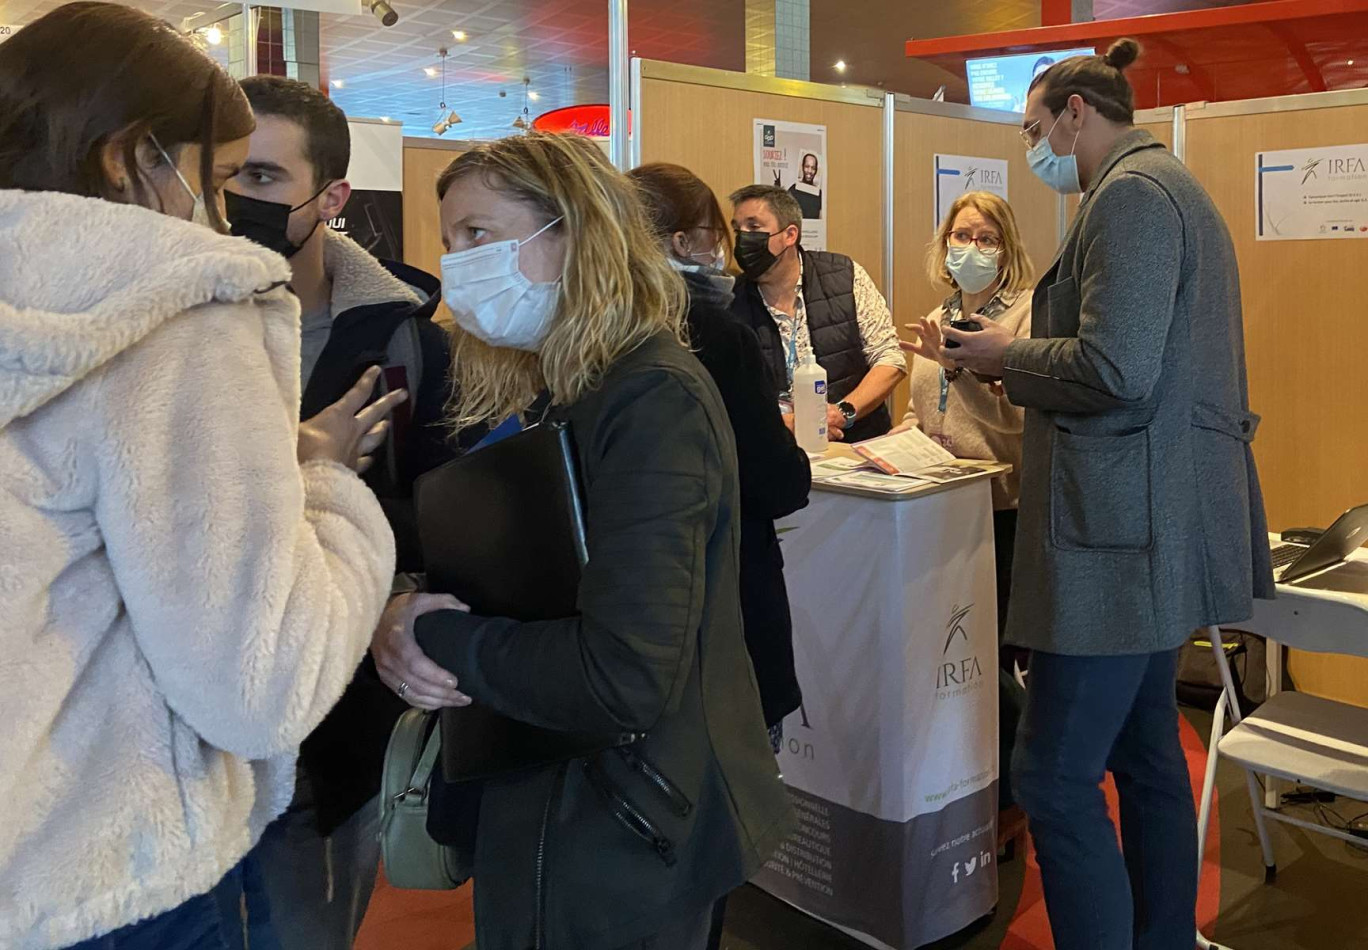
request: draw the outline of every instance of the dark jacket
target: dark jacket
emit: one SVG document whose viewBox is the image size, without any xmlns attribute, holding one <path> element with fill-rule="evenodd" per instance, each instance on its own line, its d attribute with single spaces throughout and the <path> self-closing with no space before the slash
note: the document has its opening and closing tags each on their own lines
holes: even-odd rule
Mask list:
<svg viewBox="0 0 1368 950">
<path fill-rule="evenodd" d="M 858 387 L 871 370 L 858 324 L 854 285 L 854 261 L 843 255 L 799 249 L 802 256 L 803 292 L 807 323 L 816 360 L 828 373 L 828 400 L 832 405 L 841 402 Z M 756 284 L 743 277 L 737 283 L 731 312 L 756 332 L 775 391 L 785 391 L 788 387 L 785 351 L 779 331 Z M 893 425 L 886 404 L 881 404 L 846 430 L 844 441 L 854 443 L 886 434 Z"/>
<path fill-rule="evenodd" d="M 690 293 L 689 334 L 696 355 L 716 384 L 735 434 L 741 493 L 740 589 L 746 642 L 757 679 L 766 725 L 774 725 L 800 706 L 801 694 L 794 667 L 790 609 L 783 571 L 783 558 L 773 522 L 806 506 L 811 483 L 810 462 L 782 420 L 755 334 L 727 313 L 732 294 L 719 291 L 698 274 L 684 274 Z"/>
<path fill-rule="evenodd" d="M 1222 215 L 1190 171 L 1147 132 L 1133 129 L 1106 156 L 1055 259 L 1034 294 L 1031 339 L 1016 339 L 1006 350 L 1004 382 L 1009 400 L 1026 408 L 1020 504 L 1008 640 L 1023 647 L 1067 655 L 1141 654 L 1175 649 L 1198 627 L 1249 620 L 1255 598 L 1271 597 L 1274 588 L 1261 492 L 1251 446 L 1260 419 L 1250 411 L 1245 363 L 1240 285 L 1235 251 Z"/>
<path fill-rule="evenodd" d="M 413 479 L 452 458 L 456 452 L 442 417 L 449 392 L 449 345 L 447 332 L 430 321 L 440 298 L 440 281 L 421 270 L 399 263 L 378 261 L 352 242 L 341 243 L 330 233 L 328 255 L 334 282 L 334 298 L 358 303 L 336 314 L 331 333 L 302 396 L 301 418 L 307 419 L 342 397 L 369 366 L 380 364 L 396 385 L 413 386 L 392 371 L 412 349 L 402 337 L 410 320 L 416 332 L 422 369 L 417 390 L 395 414 L 393 435 L 363 478 L 377 495 L 395 532 L 399 572 L 420 572 L 422 567 L 412 503 Z M 299 768 L 312 787 L 321 834 L 329 833 L 379 793 L 384 753 L 394 722 L 407 707 L 380 679 L 368 654 L 342 699 L 301 748 Z"/>
<path fill-rule="evenodd" d="M 758 693 L 746 654 L 738 582 L 740 494 L 734 440 L 719 393 L 695 358 L 663 333 L 617 361 L 599 387 L 562 411 L 575 436 L 586 502 L 589 559 L 580 584 L 578 617 L 530 624 L 440 611 L 418 620 L 418 641 L 426 653 L 457 676 L 463 690 L 501 713 L 548 728 L 603 734 L 646 733 L 631 749 L 636 766 L 614 751 L 485 784 L 474 864 L 480 950 L 613 950 L 653 934 L 667 918 L 703 910 L 760 868 L 789 826 L 790 809 L 764 729 Z M 622 818 L 629 807 L 641 821 Z"/>
</svg>

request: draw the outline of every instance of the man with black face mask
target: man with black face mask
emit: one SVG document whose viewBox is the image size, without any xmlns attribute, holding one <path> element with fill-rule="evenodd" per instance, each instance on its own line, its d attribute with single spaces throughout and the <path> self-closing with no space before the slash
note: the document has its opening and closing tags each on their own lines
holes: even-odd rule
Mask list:
<svg viewBox="0 0 1368 950">
<path fill-rule="evenodd" d="M 327 224 L 348 203 L 350 143 L 346 116 L 323 93 L 302 82 L 260 75 L 241 82 L 258 120 L 246 164 L 226 186 L 225 206 L 232 232 L 285 255 L 292 267 L 291 288 L 301 302 L 301 415 L 306 418 L 337 399 L 372 365 L 382 366 L 382 387 L 408 389 L 411 401 L 393 417 L 393 431 L 364 478 L 380 500 L 395 533 L 398 561 L 397 592 L 376 634 L 377 639 L 392 635 L 394 614 L 426 595 L 405 593 L 410 575 L 422 570 L 412 509 L 413 479 L 454 456 L 441 421 L 450 387 L 447 333 L 430 321 L 440 298 L 440 281 L 414 267 L 379 260 Z M 379 863 L 377 796 L 388 733 L 407 703 L 382 683 L 369 656 L 337 706 L 301 748 L 295 801 L 268 829 L 254 857 L 271 903 L 271 925 L 283 950 L 348 950 L 366 909 Z"/>
<path fill-rule="evenodd" d="M 754 185 L 739 190 L 730 196 L 734 207 L 732 225 L 736 236 L 735 257 L 744 274 L 735 287 L 732 313 L 753 328 L 759 337 L 772 384 L 783 402 L 790 397 L 794 370 L 811 353 L 828 374 L 828 437 L 854 443 L 885 434 L 893 427 L 886 400 L 908 371 L 886 301 L 864 269 L 845 255 L 804 250 L 800 245 L 803 212 L 793 195 L 778 187 Z M 791 408 L 785 419 L 792 425 Z"/>
</svg>

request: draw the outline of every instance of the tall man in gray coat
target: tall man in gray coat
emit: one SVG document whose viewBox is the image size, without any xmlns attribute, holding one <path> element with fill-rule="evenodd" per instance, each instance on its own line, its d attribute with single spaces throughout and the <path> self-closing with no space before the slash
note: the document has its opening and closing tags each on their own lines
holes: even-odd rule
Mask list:
<svg viewBox="0 0 1368 950">
<path fill-rule="evenodd" d="M 1017 797 L 1031 820 L 1054 937 L 1059 950 L 1186 950 L 1194 945 L 1197 856 L 1193 799 L 1179 733 L 1174 690 L 1178 649 L 1196 627 L 1250 618 L 1255 597 L 1271 597 L 1273 586 L 1262 501 L 1250 446 L 1259 419 L 1248 408 L 1237 263 L 1226 225 L 1198 181 L 1148 133 L 1133 128 L 1133 94 L 1123 72 L 1140 51 L 1134 41 L 1122 40 L 1105 55 L 1064 60 L 1037 78 L 1029 95 L 1023 128 L 1033 170 L 1060 193 L 1085 192 L 1078 216 L 1033 299 L 1032 339 L 1017 340 L 988 321 L 980 332 L 945 331 L 961 347 L 943 352 L 973 371 L 1002 378 L 1010 400 L 1027 408 L 1020 514 L 1008 640 L 1033 650 L 1028 696 L 1012 768 Z M 1110 769 L 1120 792 L 1123 848 L 1119 850 L 1099 784 Z"/>
</svg>

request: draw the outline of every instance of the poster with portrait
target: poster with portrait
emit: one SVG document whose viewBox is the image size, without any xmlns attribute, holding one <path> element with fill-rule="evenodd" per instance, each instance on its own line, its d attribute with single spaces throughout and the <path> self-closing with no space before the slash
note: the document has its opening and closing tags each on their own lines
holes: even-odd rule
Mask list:
<svg viewBox="0 0 1368 950">
<path fill-rule="evenodd" d="M 377 120 L 348 117 L 351 140 L 351 159 L 347 175 L 352 187 L 351 197 L 338 216 L 327 223 L 330 227 L 347 235 L 378 258 L 403 261 L 403 129 L 401 125 Z"/>
<path fill-rule="evenodd" d="M 1256 235 L 1258 241 L 1359 239 L 1368 238 L 1368 145 L 1347 145 L 1334 147 L 1308 148 L 1256 153 L 1255 174 Z"/>
<path fill-rule="evenodd" d="M 933 214 L 932 231 L 934 235 L 957 197 L 965 192 L 984 191 L 1000 196 L 1003 200 L 1008 200 L 1008 165 L 1007 160 L 967 156 L 934 154 L 933 159 Z"/>
<path fill-rule="evenodd" d="M 828 199 L 826 183 L 830 177 L 826 162 L 826 127 L 822 126 L 757 118 L 753 120 L 754 150 L 754 179 L 756 183 L 782 188 L 797 200 L 803 216 L 802 243 L 809 250 L 825 250 L 828 214 Z"/>
</svg>

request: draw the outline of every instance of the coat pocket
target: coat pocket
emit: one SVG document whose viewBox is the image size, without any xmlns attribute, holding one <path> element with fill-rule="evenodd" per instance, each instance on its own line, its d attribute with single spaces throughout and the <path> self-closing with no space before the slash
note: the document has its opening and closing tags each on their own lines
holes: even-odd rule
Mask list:
<svg viewBox="0 0 1368 950">
<path fill-rule="evenodd" d="M 1137 552 L 1148 550 L 1152 544 L 1151 465 L 1148 428 L 1114 435 L 1081 435 L 1057 428 L 1054 433 L 1051 481 L 1051 530 L 1055 546 L 1066 549 L 1098 551 Z"/>
<path fill-rule="evenodd" d="M 1077 337 L 1079 327 L 1081 302 L 1077 281 L 1070 277 L 1049 286 L 1047 290 L 1048 317 L 1047 322 L 1049 338 Z"/>
</svg>

